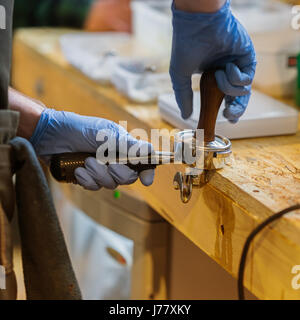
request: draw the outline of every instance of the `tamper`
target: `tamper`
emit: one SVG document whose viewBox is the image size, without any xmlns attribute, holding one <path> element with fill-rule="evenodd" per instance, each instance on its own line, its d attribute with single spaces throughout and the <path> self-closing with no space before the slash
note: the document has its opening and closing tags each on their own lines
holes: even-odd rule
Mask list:
<svg viewBox="0 0 300 320">
<path fill-rule="evenodd" d="M 203 73 L 200 83 L 201 101 L 201 111 L 197 130 L 186 130 L 178 133 L 175 137 L 174 144 L 175 154 L 181 153 L 185 163 L 190 166 L 185 173 L 177 172 L 173 182 L 176 190 L 180 190 L 181 199 L 185 204 L 189 201 L 192 195 L 192 191 L 193 187 L 200 188 L 206 184 L 209 180 L 213 171 L 223 168 L 226 164 L 230 163 L 231 151 L 231 143 L 228 138 L 215 134 L 215 129 L 217 117 L 220 107 L 224 98 L 223 92 L 218 88 L 214 71 L 208 71 Z M 195 158 L 195 161 L 189 162 L 185 159 L 187 148 Z"/>
</svg>

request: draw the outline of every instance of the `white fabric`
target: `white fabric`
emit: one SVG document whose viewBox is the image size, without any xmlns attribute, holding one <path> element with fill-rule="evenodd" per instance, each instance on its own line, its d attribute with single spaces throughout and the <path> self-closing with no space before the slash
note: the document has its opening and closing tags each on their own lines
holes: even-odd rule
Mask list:
<svg viewBox="0 0 300 320">
<path fill-rule="evenodd" d="M 102 84 L 108 84 L 113 83 L 119 91 L 135 102 L 147 103 L 157 100 L 159 94 L 172 91 L 171 83 L 168 72 L 169 57 L 151 57 L 152 53 L 145 49 L 143 45 L 137 43 L 133 36 L 125 33 L 114 33 L 110 32 L 104 33 L 96 33 L 82 32 L 63 35 L 60 39 L 61 48 L 64 55 L 68 62 L 83 73 L 88 77 Z M 157 72 L 144 72 L 145 67 L 155 65 Z"/>
<path fill-rule="evenodd" d="M 92 79 L 104 83 L 109 83 L 112 70 L 119 54 L 123 54 L 126 55 L 126 47 L 128 51 L 129 44 L 133 38 L 129 34 L 123 33 L 94 33 L 82 32 L 80 33 L 75 33 L 63 35 L 60 39 L 61 48 L 64 55 L 68 62 L 87 76 Z"/>
</svg>

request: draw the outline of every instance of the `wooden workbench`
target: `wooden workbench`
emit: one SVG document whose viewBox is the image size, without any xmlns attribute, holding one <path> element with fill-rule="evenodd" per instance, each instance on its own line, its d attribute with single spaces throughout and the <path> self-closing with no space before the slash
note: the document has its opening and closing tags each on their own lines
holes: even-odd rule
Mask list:
<svg viewBox="0 0 300 320">
<path fill-rule="evenodd" d="M 153 186 L 146 188 L 137 182 L 132 188 L 140 192 L 148 203 L 161 215 L 236 278 L 242 248 L 247 236 L 256 225 L 271 214 L 294 204 L 300 202 L 300 132 L 298 135 L 233 141 L 235 164 L 215 173 L 207 186 L 199 190 L 194 190 L 192 200 L 187 204 L 182 204 L 178 192 L 173 189 L 173 176 L 179 170 L 184 171 L 183 166 L 166 166 L 158 168 Z M 59 36 L 67 30 L 40 29 L 24 30 L 19 31 L 15 37 L 12 80 L 15 87 L 26 94 L 41 100 L 50 107 L 90 115 L 108 118 L 117 122 L 124 120 L 128 120 L 128 129 L 143 128 L 149 131 L 152 128 L 172 128 L 168 124 L 162 121 L 159 115 L 157 106 L 151 105 L 144 106 L 131 103 L 112 87 L 104 87 L 88 79 L 68 64 L 61 53 L 58 42 Z M 265 230 L 256 240 L 249 253 L 245 281 L 247 288 L 258 297 L 262 299 L 300 299 L 300 291 L 292 288 L 291 283 L 296 274 L 292 274 L 292 267 L 300 264 L 300 212 L 294 212 Z"/>
</svg>

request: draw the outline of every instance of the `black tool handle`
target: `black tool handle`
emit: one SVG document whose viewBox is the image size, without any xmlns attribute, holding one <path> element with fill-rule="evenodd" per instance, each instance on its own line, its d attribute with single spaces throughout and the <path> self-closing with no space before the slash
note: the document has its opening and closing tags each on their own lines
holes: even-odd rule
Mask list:
<svg viewBox="0 0 300 320">
<path fill-rule="evenodd" d="M 89 157 L 96 157 L 96 153 L 62 153 L 64 154 L 59 154 L 52 156 L 50 166 L 50 170 L 52 175 L 57 181 L 78 184 L 74 174 L 75 170 L 80 167 L 84 167 L 85 160 Z M 133 170 L 139 173 L 142 171 L 150 169 L 155 169 L 158 164 L 151 164 L 151 155 L 149 155 L 149 160 L 148 164 L 139 163 L 133 164 L 128 161 L 123 162 L 118 160 L 121 160 L 116 158 L 116 162 L 123 163 Z"/>
</svg>

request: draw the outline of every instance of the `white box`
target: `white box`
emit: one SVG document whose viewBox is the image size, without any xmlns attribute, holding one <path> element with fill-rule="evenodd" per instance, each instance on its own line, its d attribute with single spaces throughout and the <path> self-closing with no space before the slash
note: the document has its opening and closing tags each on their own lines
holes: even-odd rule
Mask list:
<svg viewBox="0 0 300 320">
<path fill-rule="evenodd" d="M 256 50 L 258 63 L 254 83 L 254 87 L 265 93 L 277 98 L 284 97 L 293 97 L 296 91 L 297 73 L 297 69 L 296 65 L 293 66 L 289 65 L 289 60 L 292 58 L 297 56 L 300 51 L 300 42 L 299 31 L 296 31 L 289 29 L 273 32 L 255 35 L 252 37 Z"/>
<path fill-rule="evenodd" d="M 249 105 L 245 113 L 237 124 L 231 124 L 223 117 L 224 102 L 221 108 L 217 119 L 216 132 L 231 139 L 271 136 L 280 135 L 295 134 L 298 129 L 298 111 L 295 109 L 283 103 L 257 91 L 253 90 L 252 96 L 250 100 Z M 181 118 L 180 112 L 176 102 L 174 94 L 165 94 L 159 97 L 159 105 L 160 113 L 163 119 L 176 127 L 180 129 L 196 129 L 198 123 L 200 111 L 200 91 L 194 92 L 194 111 L 192 115 L 189 119 L 185 120 Z"/>
</svg>

